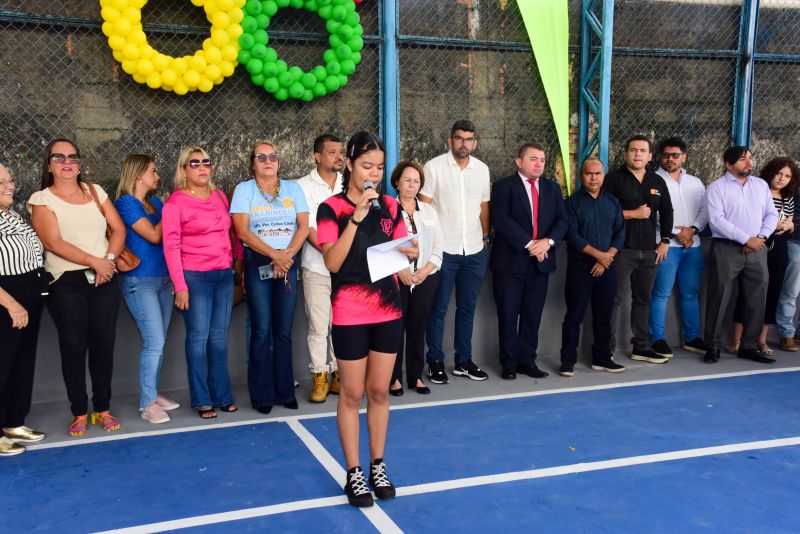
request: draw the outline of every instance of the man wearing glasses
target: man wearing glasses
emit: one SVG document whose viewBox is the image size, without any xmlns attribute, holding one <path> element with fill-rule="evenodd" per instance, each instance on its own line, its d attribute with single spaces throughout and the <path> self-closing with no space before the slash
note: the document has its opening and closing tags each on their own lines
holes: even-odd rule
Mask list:
<svg viewBox="0 0 800 534">
<path fill-rule="evenodd" d="M 660 143 L 658 175 L 662 177 L 668 188 L 672 204 L 674 230 L 670 236 L 661 234 L 660 238 L 670 238 L 668 252 L 658 268 L 651 301 L 648 327 L 653 351 L 663 356 L 672 355 L 672 351 L 665 338 L 664 325 L 667 306 L 677 277 L 683 330 L 682 349 L 704 355 L 708 348 L 701 336 L 699 295 L 704 262 L 704 258 L 698 234 L 708 223 L 707 211 L 704 206 L 705 187 L 700 179 L 687 173 L 683 167 L 686 160 L 686 143 L 679 137 L 669 137 Z"/>
<path fill-rule="evenodd" d="M 443 336 L 445 317 L 454 285 L 456 290 L 455 344 L 455 375 L 479 381 L 486 380 L 489 376 L 472 362 L 472 335 L 475 309 L 480 288 L 485 275 L 488 261 L 488 238 L 490 226 L 489 208 L 490 194 L 490 174 L 487 165 L 471 155 L 477 147 L 476 128 L 470 120 L 459 120 L 452 127 L 448 141 L 449 151 L 427 162 L 424 166 L 424 186 L 419 193 L 420 200 L 431 203 L 437 213 L 444 236 L 443 260 L 440 283 L 435 296 L 426 332 L 428 371 L 429 380 L 436 384 L 446 384 L 449 380 L 444 368 Z"/>
</svg>

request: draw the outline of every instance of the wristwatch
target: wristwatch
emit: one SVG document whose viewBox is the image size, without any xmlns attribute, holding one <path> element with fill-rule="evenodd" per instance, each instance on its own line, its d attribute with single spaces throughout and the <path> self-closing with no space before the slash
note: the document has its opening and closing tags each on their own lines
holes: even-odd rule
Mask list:
<svg viewBox="0 0 800 534">
<path fill-rule="evenodd" d="M 116 258 L 116 256 L 112 253 L 109 252 L 105 258 L 112 262 L 115 262 Z"/>
<path fill-rule="evenodd" d="M 553 239 L 549 238 L 547 240 L 550 247 L 554 247 L 555 245 L 555 243 Z"/>
<path fill-rule="evenodd" d="M 696 235 L 700 233 L 700 229 L 697 227 L 692 225 L 692 226 L 689 227 L 694 231 L 695 236 Z"/>
<path fill-rule="evenodd" d="M 760 235 L 755 236 L 759 239 L 766 241 L 768 238 L 768 237 L 762 234 L 758 234 Z"/>
<path fill-rule="evenodd" d="M 668 238 L 662 238 L 660 242 L 660 244 L 670 244 L 670 241 L 672 241 Z"/>
</svg>

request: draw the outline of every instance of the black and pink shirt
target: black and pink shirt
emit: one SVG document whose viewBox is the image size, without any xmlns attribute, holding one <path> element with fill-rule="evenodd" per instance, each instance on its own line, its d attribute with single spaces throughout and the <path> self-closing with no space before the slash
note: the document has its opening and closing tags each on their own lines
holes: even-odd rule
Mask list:
<svg viewBox="0 0 800 534">
<path fill-rule="evenodd" d="M 391 321 L 403 317 L 397 275 L 386 277 L 373 283 L 370 279 L 366 251 L 368 247 L 406 236 L 407 232 L 397 200 L 384 194 L 381 199 L 381 211 L 371 210 L 358 227 L 351 248 L 337 273 L 331 273 L 332 285 L 332 322 L 336 325 L 361 325 Z M 317 214 L 318 245 L 336 242 L 346 227 L 356 207 L 344 194 L 340 193 L 329 198 L 320 205 Z"/>
</svg>

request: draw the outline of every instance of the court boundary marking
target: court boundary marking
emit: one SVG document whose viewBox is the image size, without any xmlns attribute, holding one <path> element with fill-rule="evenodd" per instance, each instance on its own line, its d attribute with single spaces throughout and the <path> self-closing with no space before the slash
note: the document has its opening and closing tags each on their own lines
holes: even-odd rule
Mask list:
<svg viewBox="0 0 800 534">
<path fill-rule="evenodd" d="M 632 381 L 564 388 L 482 396 L 390 406 L 390 411 L 446 406 L 550 395 L 569 393 L 577 393 L 653 385 L 688 382 L 794 372 L 800 371 L 800 366 L 775 369 L 762 369 L 724 373 Z M 151 437 L 189 432 L 274 423 L 285 423 L 331 417 L 336 417 L 336 411 L 322 413 L 240 421 L 208 424 L 158 430 L 150 430 L 125 434 L 104 436 L 37 444 L 26 445 L 28 450 L 33 451 L 93 444 L 145 437 Z M 365 413 L 366 409 L 362 408 L 359 413 Z"/>
<path fill-rule="evenodd" d="M 800 436 L 697 448 L 550 467 L 536 469 L 479 476 L 413 485 L 397 488 L 397 498 L 490 485 L 576 474 L 728 454 L 800 445 Z M 295 501 L 279 504 L 146 524 L 105 531 L 100 534 L 151 533 L 216 524 L 244 519 L 249 519 L 324 507 L 334 506 L 347 503 L 346 496 L 338 496 Z M 298 421 L 288 423 L 316 458 L 339 483 L 344 481 L 345 471 L 316 438 Z M 360 509 L 380 532 L 403 532 L 377 504 L 372 509 Z"/>
</svg>

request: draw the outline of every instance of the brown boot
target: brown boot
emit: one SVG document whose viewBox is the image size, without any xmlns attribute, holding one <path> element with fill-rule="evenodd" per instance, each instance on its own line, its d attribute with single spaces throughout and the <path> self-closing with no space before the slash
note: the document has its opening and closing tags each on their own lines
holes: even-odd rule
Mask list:
<svg viewBox="0 0 800 534">
<path fill-rule="evenodd" d="M 340 391 L 340 379 L 338 371 L 333 371 L 331 374 L 331 381 L 329 393 L 331 394 L 338 395 Z"/>
<path fill-rule="evenodd" d="M 309 400 L 313 403 L 321 403 L 325 401 L 329 392 L 328 379 L 328 372 L 313 373 L 312 371 L 313 388 L 310 394 Z"/>
<path fill-rule="evenodd" d="M 786 338 L 781 338 L 779 344 L 779 348 L 784 351 L 793 352 L 797 352 L 798 350 L 797 345 L 793 337 Z"/>
</svg>

